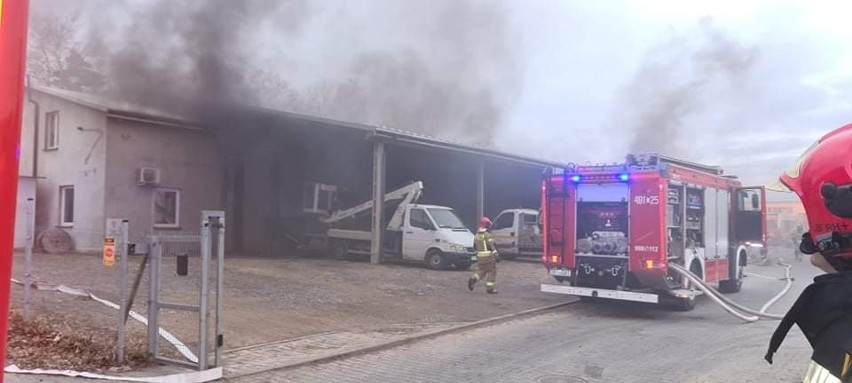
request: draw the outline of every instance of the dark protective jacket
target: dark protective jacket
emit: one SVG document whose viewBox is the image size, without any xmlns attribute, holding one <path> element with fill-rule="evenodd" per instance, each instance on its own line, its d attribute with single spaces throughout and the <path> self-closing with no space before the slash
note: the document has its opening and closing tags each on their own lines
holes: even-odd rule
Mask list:
<svg viewBox="0 0 852 383">
<path fill-rule="evenodd" d="M 797 325 L 802 331 L 813 349 L 812 360 L 828 370 L 835 376 L 846 382 L 852 382 L 852 355 L 852 305 L 852 270 L 839 273 L 821 275 L 814 278 L 814 282 L 805 289 L 780 323 L 773 335 L 765 359 L 771 364 L 773 355 L 778 349 L 793 324 Z"/>
</svg>

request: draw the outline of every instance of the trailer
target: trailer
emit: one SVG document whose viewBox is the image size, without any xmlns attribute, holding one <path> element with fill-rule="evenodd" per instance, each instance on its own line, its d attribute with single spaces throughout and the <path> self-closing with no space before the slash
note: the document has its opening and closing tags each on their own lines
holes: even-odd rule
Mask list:
<svg viewBox="0 0 852 383">
<path fill-rule="evenodd" d="M 625 163 L 610 165 L 570 166 L 564 169 L 546 169 L 542 187 L 543 261 L 547 271 L 560 284 L 543 284 L 540 289 L 544 292 L 579 296 L 585 299 L 603 298 L 653 303 L 672 301 L 683 310 L 693 310 L 699 290 L 669 265 L 677 264 L 695 274 L 705 283 L 716 283 L 722 292 L 733 293 L 740 290 L 750 253 L 765 250 L 766 240 L 765 191 L 763 187 L 744 187 L 736 177 L 724 174 L 721 168 L 684 161 L 652 153 L 626 155 Z"/>
<path fill-rule="evenodd" d="M 475 261 L 474 236 L 451 207 L 417 204 L 423 189 L 423 182 L 417 181 L 387 193 L 384 197 L 385 211 L 389 213 L 382 249 L 383 259 L 422 263 L 432 269 L 445 269 L 453 265 L 462 268 L 469 268 Z M 337 211 L 327 217 L 319 219 L 328 227 L 323 238 L 327 249 L 335 258 L 345 259 L 355 255 L 369 255 L 372 237 L 370 226 L 373 201 L 371 200 L 354 207 Z"/>
</svg>

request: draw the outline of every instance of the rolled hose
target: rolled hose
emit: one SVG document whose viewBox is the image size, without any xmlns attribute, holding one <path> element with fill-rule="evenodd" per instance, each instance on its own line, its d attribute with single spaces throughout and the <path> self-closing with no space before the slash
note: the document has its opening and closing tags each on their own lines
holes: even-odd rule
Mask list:
<svg viewBox="0 0 852 383">
<path fill-rule="evenodd" d="M 726 297 L 702 281 L 695 275 L 680 265 L 673 263 L 669 263 L 668 266 L 689 280 L 697 286 L 727 311 L 740 319 L 750 323 L 758 320 L 761 318 L 774 319 L 778 320 L 783 319 L 783 315 L 771 314 L 766 312 L 770 306 L 774 304 L 789 291 L 792 285 L 792 279 L 790 276 L 790 270 L 792 266 L 784 264 L 787 268 L 786 273 L 786 278 L 787 283 L 782 291 L 765 304 L 759 311 L 751 309 L 735 302 Z M 737 310 L 744 312 L 751 315 L 745 315 Z"/>
</svg>

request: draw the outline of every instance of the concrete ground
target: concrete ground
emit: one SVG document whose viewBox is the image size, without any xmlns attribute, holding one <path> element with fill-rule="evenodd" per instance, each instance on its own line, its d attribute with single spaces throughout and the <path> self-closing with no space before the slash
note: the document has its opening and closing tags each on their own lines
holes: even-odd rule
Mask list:
<svg viewBox="0 0 852 383">
<path fill-rule="evenodd" d="M 339 361 L 229 380 L 242 383 L 279 382 L 431 382 L 466 381 L 511 382 L 797 382 L 804 373 L 810 354 L 806 340 L 798 329 L 793 328 L 776 356 L 774 365 L 767 364 L 763 358 L 777 321 L 765 320 L 749 324 L 742 322 L 724 311 L 707 298 L 701 297 L 697 309 L 685 313 L 662 309 L 657 306 L 612 301 L 574 304 L 552 313 L 477 329 Z M 730 297 L 750 307 L 758 308 L 783 288 L 784 282 L 752 275 L 746 281 L 743 291 Z M 769 312 L 784 313 L 817 272 L 805 262 L 794 264 L 795 287 Z M 749 271 L 767 277 L 783 277 L 784 269 L 778 265 L 750 267 Z"/>
</svg>

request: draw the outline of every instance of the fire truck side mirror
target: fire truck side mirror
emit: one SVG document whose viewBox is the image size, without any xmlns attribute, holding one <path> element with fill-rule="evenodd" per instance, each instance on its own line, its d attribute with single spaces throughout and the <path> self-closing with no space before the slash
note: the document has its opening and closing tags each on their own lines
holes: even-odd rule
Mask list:
<svg viewBox="0 0 852 383">
<path fill-rule="evenodd" d="M 752 194 L 751 198 L 752 206 L 755 210 L 759 210 L 760 208 L 760 199 L 759 195 L 755 194 Z"/>
</svg>

